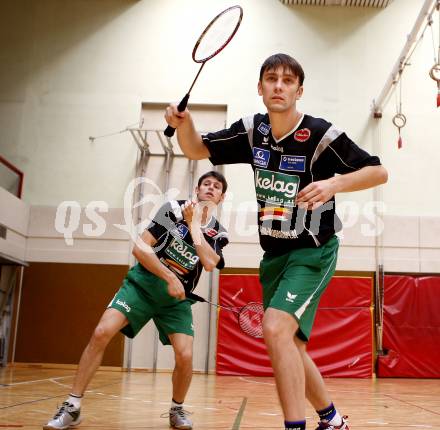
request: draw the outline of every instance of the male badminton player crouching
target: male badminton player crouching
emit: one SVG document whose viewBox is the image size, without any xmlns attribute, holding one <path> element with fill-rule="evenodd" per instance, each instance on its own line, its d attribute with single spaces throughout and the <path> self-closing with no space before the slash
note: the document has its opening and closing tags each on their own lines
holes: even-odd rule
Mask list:
<svg viewBox="0 0 440 430">
<path fill-rule="evenodd" d="M 46 430 L 65 429 L 77 425 L 81 422 L 80 410 L 83 394 L 101 362 L 105 349 L 112 338 L 120 331 L 128 337 L 133 338 L 152 317 L 158 330 L 161 342 L 165 345 L 172 345 L 175 356 L 175 366 L 172 379 L 173 389 L 171 405 L 169 415 L 170 426 L 177 429 L 192 429 L 192 423 L 183 407 L 183 403 L 192 378 L 193 327 L 191 306 L 194 302 L 185 298 L 185 293 L 189 293 L 196 287 L 203 268 L 208 271 L 225 267 L 221 249 L 228 243 L 227 233 L 213 215 L 214 210 L 224 198 L 227 187 L 227 183 L 223 175 L 211 170 L 200 177 L 196 189 L 196 201 L 170 201 L 161 208 L 136 243 L 133 253 L 139 263 L 130 269 L 117 293 L 102 316 L 89 342 L 82 355 L 69 397 L 65 401 L 51 420 L 42 428 Z"/>
</svg>

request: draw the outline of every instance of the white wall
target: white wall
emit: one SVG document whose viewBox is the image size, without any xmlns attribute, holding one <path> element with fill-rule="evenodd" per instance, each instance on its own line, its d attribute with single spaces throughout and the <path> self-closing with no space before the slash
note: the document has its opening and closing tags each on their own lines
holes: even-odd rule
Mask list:
<svg viewBox="0 0 440 430">
<path fill-rule="evenodd" d="M 140 120 L 142 103 L 166 103 L 182 98 L 199 67 L 190 60 L 192 46 L 206 22 L 231 1 L 178 0 L 3 0 L 0 5 L 0 153 L 25 173 L 24 201 L 32 207 L 26 256 L 29 261 L 67 261 L 128 264 L 130 245 L 127 237 L 113 229 L 100 238 L 87 238 L 79 232 L 74 247 L 68 247 L 54 228 L 54 210 L 63 200 L 76 200 L 84 208 L 90 201 L 103 200 L 112 208 L 106 216 L 110 224 L 121 218 L 124 193 L 135 172 L 138 149 L 129 133 L 120 133 L 90 142 L 89 137 L 117 132 Z M 378 260 L 375 244 L 384 244 L 380 257 L 389 271 L 440 272 L 440 243 L 435 239 L 440 223 L 440 201 L 437 197 L 440 180 L 439 158 L 440 112 L 435 106 L 436 85 L 427 75 L 433 56 L 429 32 L 421 43 L 404 75 L 403 88 L 403 109 L 409 121 L 403 130 L 404 148 L 397 151 L 397 133 L 390 121 L 395 112 L 394 99 L 388 104 L 381 121 L 371 119 L 371 102 L 380 92 L 423 4 L 423 0 L 396 0 L 385 9 L 322 7 L 289 7 L 276 0 L 241 0 L 245 17 L 238 34 L 227 49 L 206 66 L 190 97 L 193 103 L 225 105 L 228 123 L 264 108 L 256 92 L 259 67 L 268 55 L 282 51 L 292 54 L 303 64 L 306 75 L 304 96 L 299 108 L 312 115 L 324 117 L 343 129 L 361 146 L 380 155 L 390 174 L 389 183 L 378 190 L 338 196 L 338 202 L 354 201 L 363 209 L 371 199 L 383 199 L 386 205 L 384 236 L 375 240 L 361 235 L 362 219 L 346 231 L 338 265 L 339 270 L 373 270 Z M 231 188 L 224 217 L 232 219 L 232 243 L 225 252 L 229 267 L 257 267 L 261 251 L 251 230 L 256 217 L 250 209 L 255 199 L 250 166 L 237 165 L 224 168 Z M 151 356 L 146 358 L 142 339 L 135 347 L 135 365 L 150 367 Z M 157 169 L 146 173 L 153 179 L 159 177 L 162 164 L 153 163 Z M 244 211 L 247 223 L 235 224 L 238 214 Z M 27 233 L 22 228 L 19 239 L 23 242 Z M 169 357 L 162 357 L 162 363 L 169 364 Z M 145 333 L 148 343 L 152 333 Z M 172 174 L 180 178 L 180 170 Z M 196 366 L 203 368 L 203 359 Z"/>
<path fill-rule="evenodd" d="M 43 0 L 36 2 L 6 0 L 0 4 L 1 51 L 0 100 L 1 152 L 26 173 L 24 199 L 31 204 L 56 205 L 63 199 L 73 199 L 85 204 L 92 200 L 106 200 L 110 207 L 120 207 L 124 188 L 132 176 L 136 155 L 136 148 L 129 133 L 124 133 L 90 143 L 87 137 L 120 130 L 139 120 L 141 101 L 166 102 L 179 99 L 187 90 L 198 67 L 190 60 L 191 46 L 206 22 L 230 1 L 176 0 Z M 259 66 L 266 56 L 278 51 L 290 52 L 301 61 L 306 71 L 305 92 L 300 108 L 311 114 L 327 118 L 343 129 L 363 147 L 372 151 L 374 135 L 370 115 L 370 103 L 379 93 L 411 29 L 423 0 L 399 0 L 384 9 L 327 7 L 287 7 L 277 0 L 243 0 L 244 20 L 238 34 L 226 51 L 206 66 L 192 94 L 192 102 L 228 104 L 228 122 L 264 108 L 255 92 Z M 376 147 L 390 171 L 390 180 L 382 193 L 390 214 L 439 215 L 440 201 L 434 198 L 440 178 L 437 166 L 440 123 L 435 105 L 435 83 L 426 75 L 433 58 L 430 37 L 425 37 L 404 77 L 404 109 L 408 117 L 408 124 L 404 131 L 404 149 L 396 151 L 396 129 L 390 124 L 394 108 L 391 102 L 381 122 L 381 142 Z M 228 166 L 226 170 L 237 201 L 253 198 L 250 168 L 245 175 L 241 166 Z M 349 196 L 361 202 L 371 198 L 372 192 Z"/>
<path fill-rule="evenodd" d="M 8 257 L 13 261 L 25 262 L 26 256 L 26 243 L 30 213 L 29 205 L 18 198 L 0 186 L 0 224 L 6 228 L 6 238 L 0 238 L 0 253 Z"/>
</svg>

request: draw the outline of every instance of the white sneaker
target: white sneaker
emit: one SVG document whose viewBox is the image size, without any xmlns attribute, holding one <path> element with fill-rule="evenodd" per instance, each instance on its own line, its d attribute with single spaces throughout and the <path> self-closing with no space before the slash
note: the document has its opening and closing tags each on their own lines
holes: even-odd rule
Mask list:
<svg viewBox="0 0 440 430">
<path fill-rule="evenodd" d="M 80 412 L 80 408 L 76 408 L 71 404 L 65 401 L 51 420 L 47 424 L 43 426 L 43 430 L 63 430 L 68 429 L 77 425 L 81 422 Z"/>
<path fill-rule="evenodd" d="M 342 416 L 342 422 L 340 426 L 332 425 L 331 424 L 322 422 L 318 423 L 318 428 L 317 426 L 316 430 L 349 430 L 348 423 L 347 424 L 348 416 Z"/>
<path fill-rule="evenodd" d="M 171 428 L 180 429 L 193 429 L 193 423 L 188 417 L 191 413 L 185 410 L 181 407 L 174 407 L 169 409 L 169 413 L 162 416 L 168 415 L 169 419 L 169 424 Z"/>
</svg>

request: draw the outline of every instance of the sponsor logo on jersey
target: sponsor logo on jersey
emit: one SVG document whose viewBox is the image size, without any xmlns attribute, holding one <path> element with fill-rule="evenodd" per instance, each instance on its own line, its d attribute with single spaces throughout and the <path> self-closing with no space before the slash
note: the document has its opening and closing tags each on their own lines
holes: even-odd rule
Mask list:
<svg viewBox="0 0 440 430">
<path fill-rule="evenodd" d="M 254 165 L 261 167 L 267 167 L 270 157 L 270 151 L 265 149 L 257 148 L 259 147 L 254 147 L 253 149 Z"/>
<path fill-rule="evenodd" d="M 271 127 L 271 126 L 264 123 L 260 123 L 257 129 L 262 135 L 267 136 L 269 134 Z"/>
<path fill-rule="evenodd" d="M 267 136 L 263 137 L 263 139 L 262 144 L 264 145 L 268 145 L 269 141 L 269 137 Z"/>
<path fill-rule="evenodd" d="M 279 206 L 296 207 L 295 200 L 298 190 L 300 179 L 297 175 L 291 175 L 279 172 L 275 172 L 267 170 L 255 169 L 255 187 L 257 200 L 263 201 L 268 204 Z"/>
<path fill-rule="evenodd" d="M 275 145 L 271 145 L 272 150 L 277 151 L 282 153 L 284 152 L 284 148 L 281 146 Z"/>
<path fill-rule="evenodd" d="M 132 311 L 131 310 L 131 307 L 128 305 L 127 305 L 125 301 L 122 301 L 118 299 L 116 302 L 116 304 L 122 307 L 128 312 Z"/>
<path fill-rule="evenodd" d="M 305 142 L 310 138 L 311 132 L 308 128 L 304 128 L 304 129 L 297 130 L 294 135 L 294 139 L 299 142 Z"/>
<path fill-rule="evenodd" d="M 179 237 L 183 239 L 187 234 L 189 230 L 188 231 L 188 227 L 183 224 L 179 224 L 176 229 Z"/>
<path fill-rule="evenodd" d="M 185 242 L 174 238 L 168 246 L 165 251 L 168 256 L 182 267 L 188 270 L 193 270 L 199 260 L 199 258 L 196 252 L 195 248 L 189 245 Z"/>
<path fill-rule="evenodd" d="M 259 212 L 259 220 L 262 222 L 269 220 L 287 221 L 289 220 L 291 216 L 291 212 L 289 209 L 281 207 L 277 207 L 267 206 L 269 207 L 262 208 Z"/>
<path fill-rule="evenodd" d="M 276 230 L 268 227 L 262 226 L 259 227 L 260 233 L 261 235 L 265 235 L 273 237 L 279 239 L 296 239 L 298 236 L 296 230 L 290 230 L 286 231 L 282 230 Z"/>
<path fill-rule="evenodd" d="M 284 155 L 281 158 L 279 168 L 281 170 L 290 171 L 305 172 L 306 160 L 306 156 Z"/>
<path fill-rule="evenodd" d="M 216 236 L 218 233 L 218 231 L 212 228 L 208 228 L 204 230 L 204 232 L 207 236 L 212 237 Z"/>
</svg>

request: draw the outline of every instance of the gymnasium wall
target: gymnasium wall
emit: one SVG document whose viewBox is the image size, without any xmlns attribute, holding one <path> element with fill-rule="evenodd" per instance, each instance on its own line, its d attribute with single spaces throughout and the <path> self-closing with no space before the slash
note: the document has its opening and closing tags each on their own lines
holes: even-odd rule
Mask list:
<svg viewBox="0 0 440 430">
<path fill-rule="evenodd" d="M 4 0 L 0 6 L 0 47 L 2 66 L 0 73 L 0 149 L 3 155 L 26 173 L 24 197 L 29 204 L 56 206 L 64 199 L 74 199 L 84 205 L 93 200 L 104 200 L 112 207 L 120 207 L 124 191 L 133 174 L 137 149 L 128 133 L 117 134 L 104 140 L 91 143 L 87 137 L 119 131 L 139 120 L 142 102 L 166 102 L 179 99 L 187 89 L 197 69 L 190 59 L 191 47 L 205 21 L 231 2 L 224 0 L 208 3 L 202 0 L 62 0 L 43 0 L 36 2 L 21 0 Z M 326 117 L 342 128 L 363 147 L 380 154 L 391 174 L 389 182 L 382 192 L 390 215 L 438 216 L 440 201 L 432 198 L 437 192 L 440 174 L 437 168 L 437 147 L 440 124 L 435 106 L 436 85 L 427 76 L 433 57 L 430 37 L 424 38 L 405 72 L 403 92 L 403 109 L 408 118 L 408 125 L 402 130 L 404 146 L 399 152 L 396 148 L 397 132 L 391 123 L 395 103 L 392 98 L 378 127 L 370 117 L 371 102 L 381 90 L 423 4 L 423 0 L 395 0 L 386 9 L 335 7 L 289 7 L 276 0 L 242 0 L 244 20 L 237 37 L 224 53 L 207 66 L 192 94 L 192 102 L 224 104 L 228 106 L 228 123 L 243 115 L 262 110 L 263 106 L 256 92 L 258 70 L 263 58 L 277 51 L 289 51 L 302 62 L 306 72 L 305 89 L 300 109 L 316 116 Z M 225 171 L 231 179 L 235 202 L 252 201 L 251 172 L 239 166 L 228 166 Z M 375 197 L 372 191 L 350 195 L 349 199 L 362 204 Z"/>
<path fill-rule="evenodd" d="M 404 276 L 390 275 L 385 277 L 384 288 L 384 312 L 383 316 L 384 324 L 382 348 L 384 354 L 379 354 L 377 365 L 377 376 L 385 377 L 440 378 L 440 325 L 439 308 L 440 276 Z"/>
<path fill-rule="evenodd" d="M 74 243 L 70 247 L 53 227 L 54 209 L 33 206 L 30 213 L 29 236 L 27 240 L 26 260 L 30 262 L 30 267 L 25 269 L 25 282 L 23 288 L 23 297 L 27 297 L 20 310 L 22 327 L 18 332 L 18 340 L 23 348 L 15 361 L 36 361 L 34 347 L 26 349 L 31 355 L 25 354 L 24 344 L 28 346 L 27 339 L 33 332 L 32 318 L 36 315 L 26 303 L 34 303 L 29 298 L 41 296 L 38 305 L 44 315 L 56 316 L 51 310 L 55 299 L 60 309 L 77 316 L 81 301 L 85 300 L 92 313 L 87 314 L 87 325 L 82 328 L 70 316 L 65 320 L 69 333 L 82 332 L 85 341 L 112 296 L 129 264 L 131 244 L 128 237 L 116 228 L 108 229 L 102 237 L 90 238 L 82 233 L 83 225 L 90 222 L 83 214 L 78 230 L 74 235 Z M 386 271 L 425 273 L 440 273 L 440 259 L 438 255 L 440 245 L 436 242 L 440 236 L 431 232 L 438 231 L 440 226 L 434 220 L 399 217 L 385 217 L 384 233 L 381 239 L 384 246 L 381 250 Z M 368 219 L 361 219 L 357 224 L 344 230 L 337 267 L 338 271 L 374 272 L 376 265 L 375 238 L 363 236 L 362 231 L 372 226 Z M 236 268 L 242 274 L 244 268 L 258 268 L 261 251 L 255 235 L 249 235 L 245 243 L 237 233 L 237 228 L 245 222 L 251 233 L 257 219 L 248 212 L 245 218 L 236 212 L 232 213 L 225 211 L 222 215 L 223 222 L 229 227 L 231 243 L 225 248 L 225 259 L 229 270 Z M 196 304 L 193 309 L 196 334 L 194 369 L 204 371 L 206 364 L 212 372 L 215 367 L 215 345 L 217 341 L 217 314 L 204 304 Z M 150 322 L 133 341 L 131 363 L 132 367 L 151 369 L 154 364 L 154 327 Z M 61 363 L 72 363 L 78 358 L 78 354 L 69 354 L 70 349 L 59 349 L 45 349 L 49 363 L 62 359 Z M 218 291 L 217 273 L 212 280 L 204 273 L 196 291 L 207 298 L 212 287 L 214 301 Z M 158 369 L 170 369 L 173 365 L 172 349 L 159 345 L 156 365 Z M 112 210 L 102 215 L 108 225 L 122 223 L 123 217 L 119 211 Z M 46 331 L 36 330 L 45 337 L 58 336 L 59 327 L 49 323 Z M 100 274 L 96 281 L 90 283 L 88 274 Z M 43 269 L 48 271 L 47 281 L 40 275 Z M 125 365 L 129 364 L 126 349 Z M 110 284 L 101 278 L 113 280 Z M 65 267 L 69 270 L 65 275 L 63 271 Z M 67 275 L 68 285 L 63 281 Z M 86 294 L 89 287 L 92 294 Z M 45 324 L 44 318 L 38 324 Z M 64 316 L 59 316 L 60 323 Z M 67 355 L 60 355 L 61 350 Z"/>
<path fill-rule="evenodd" d="M 0 224 L 6 228 L 5 238 L 0 237 L 0 254 L 5 254 L 15 260 L 25 261 L 26 243 L 28 231 L 30 208 L 28 204 L 0 186 Z"/>
<path fill-rule="evenodd" d="M 88 341 L 104 310 L 119 287 L 127 269 L 127 266 L 106 265 L 43 263 L 32 263 L 24 272 L 21 294 L 21 305 L 18 319 L 17 336 L 15 346 L 15 362 L 36 363 L 77 364 Z M 102 364 L 106 366 L 116 366 L 120 368 L 123 364 L 124 338 L 123 334 L 117 334 L 107 347 Z"/>
<path fill-rule="evenodd" d="M 361 215 L 353 221 L 353 225 L 347 223 L 340 235 L 341 246 L 338 258 L 337 270 L 346 271 L 375 271 L 377 264 L 383 263 L 387 272 L 440 273 L 440 219 L 436 217 L 424 217 L 386 216 L 375 218 L 371 215 Z M 100 264 L 116 264 L 129 265 L 131 260 L 131 235 L 115 226 L 126 223 L 122 209 L 109 209 L 108 212 L 99 214 L 106 226 L 105 231 L 97 237 L 84 234 L 84 229 L 97 226 L 85 215 L 85 208 L 82 208 L 78 226 L 72 236 L 72 245 L 68 244 L 62 234 L 55 229 L 54 222 L 56 215 L 56 208 L 35 206 L 30 209 L 28 233 L 24 255 L 26 260 L 32 262 L 61 262 Z M 258 243 L 256 212 L 251 210 L 241 211 L 232 209 L 227 200 L 223 205 L 220 219 L 229 232 L 230 243 L 224 250 L 227 267 L 238 268 L 257 268 L 263 252 Z M 382 232 L 379 236 L 375 236 L 375 228 L 379 228 Z"/>
<path fill-rule="evenodd" d="M 50 213 L 64 200 L 75 200 L 83 208 L 94 201 L 106 201 L 111 218 L 119 219 L 126 190 L 135 173 L 138 150 L 131 135 L 125 131 L 91 143 L 89 137 L 124 130 L 126 126 L 151 117 L 141 115 L 142 102 L 166 102 L 179 99 L 192 80 L 197 67 L 189 58 L 192 44 L 205 20 L 229 3 L 225 0 L 216 1 L 214 7 L 201 0 L 151 0 L 137 1 L 117 0 L 43 1 L 7 0 L 0 4 L 0 43 L 3 67 L 0 72 L 0 152 L 25 172 L 24 202 Z M 370 119 L 370 103 L 379 93 L 417 16 L 423 0 L 401 0 L 392 2 L 386 9 L 329 7 L 287 7 L 277 0 L 252 1 L 243 0 L 244 20 L 237 37 L 226 51 L 207 66 L 192 94 L 192 102 L 227 105 L 226 118 L 228 124 L 240 116 L 264 109 L 255 89 L 259 66 L 266 56 L 277 51 L 291 52 L 303 63 L 306 71 L 305 92 L 299 108 L 316 116 L 324 116 L 343 128 L 362 146 L 379 154 L 390 173 L 389 182 L 378 189 L 337 196 L 337 203 L 346 217 L 355 219 L 353 242 L 350 238 L 343 244 L 351 248 L 340 256 L 343 267 L 370 270 L 378 257 L 374 248 L 382 240 L 364 236 L 359 223 L 373 211 L 383 211 L 368 206 L 370 200 L 383 200 L 389 238 L 384 237 L 387 252 L 383 257 L 393 271 L 405 270 L 408 262 L 415 271 L 437 271 L 438 241 L 432 231 L 438 231 L 439 201 L 435 197 L 440 180 L 437 159 L 440 124 L 434 104 L 435 86 L 426 73 L 432 61 L 432 47 L 429 37 L 424 38 L 405 72 L 403 93 L 408 125 L 402 130 L 404 146 L 399 152 L 396 148 L 397 133 L 391 122 L 395 102 L 392 98 L 380 123 Z M 230 192 L 224 206 L 225 213 L 246 213 L 239 219 L 254 220 L 255 205 L 251 168 L 239 165 L 224 167 L 230 183 Z M 237 245 L 228 249 L 235 266 L 253 267 L 260 252 L 255 244 L 256 236 L 251 226 L 240 220 L 235 229 Z M 35 260 L 56 258 L 58 244 L 42 243 L 43 238 L 32 235 L 28 257 Z M 119 241 L 115 254 L 101 262 L 125 264 L 126 245 Z M 154 162 L 146 175 L 162 187 L 163 163 Z M 90 255 L 75 251 L 75 261 L 83 261 Z M 96 249 L 104 254 L 106 247 L 96 243 Z M 154 124 L 164 125 L 162 119 L 155 116 Z M 174 173 L 183 167 L 174 165 Z"/>
<path fill-rule="evenodd" d="M 124 223 L 123 206 L 125 192 L 135 173 L 139 152 L 131 135 L 123 132 L 92 142 L 89 137 L 122 131 L 142 117 L 150 127 L 164 124 L 160 116 L 141 113 L 145 103 L 166 103 L 180 98 L 188 88 L 198 67 L 189 60 L 192 46 L 204 23 L 230 1 L 207 2 L 202 0 L 41 0 L 37 2 L 6 0 L 0 3 L 0 153 L 25 173 L 23 200 L 18 208 L 0 193 L 0 216 L 16 224 L 15 212 L 30 211 L 29 222 L 17 227 L 19 246 L 15 251 L 31 263 L 86 264 L 92 269 L 97 265 L 126 267 L 132 262 L 130 236 L 113 225 Z M 397 132 L 391 124 L 395 104 L 392 98 L 380 122 L 371 119 L 371 103 L 381 90 L 423 4 L 422 0 L 396 0 L 385 9 L 322 7 L 287 7 L 277 0 L 243 0 L 244 20 L 237 37 L 227 50 L 206 67 L 191 95 L 192 103 L 221 105 L 228 124 L 241 116 L 265 109 L 255 90 L 260 64 L 270 54 L 280 51 L 290 52 L 304 65 L 306 76 L 304 96 L 299 106 L 304 112 L 327 118 L 343 129 L 364 148 L 379 154 L 390 173 L 389 184 L 378 189 L 338 196 L 337 201 L 346 224 L 337 270 L 374 271 L 378 262 L 384 262 L 385 270 L 395 272 L 440 273 L 440 202 L 435 198 L 440 180 L 438 165 L 438 139 L 440 128 L 435 102 L 436 87 L 426 74 L 432 64 L 432 49 L 429 36 L 422 41 L 404 75 L 403 95 L 408 124 L 402 131 L 404 145 L 401 151 L 396 150 Z M 230 184 L 230 192 L 224 204 L 222 219 L 231 232 L 231 244 L 224 252 L 229 267 L 256 268 L 262 253 L 257 243 L 255 205 L 251 169 L 247 166 L 225 166 L 225 172 Z M 57 205 L 66 200 L 77 201 L 82 214 L 71 247 L 54 226 Z M 210 370 L 214 367 L 213 347 L 207 355 L 208 326 L 215 329 L 215 322 L 203 304 L 197 304 L 198 334 L 196 369 L 203 370 L 207 359 Z M 150 348 L 154 333 L 150 324 L 133 344 L 133 367 L 151 368 L 153 361 Z M 98 237 L 87 236 L 82 228 L 88 224 L 93 231 L 97 226 L 85 216 L 85 208 L 93 201 L 105 201 L 109 212 L 99 213 L 109 227 Z M 187 191 L 187 161 L 180 160 L 173 165 L 171 185 L 179 187 L 182 197 Z M 164 161 L 151 160 L 146 176 L 163 188 Z M 383 210 L 369 206 L 369 200 L 383 200 L 385 208 L 383 215 L 384 235 L 374 236 L 381 228 L 380 221 L 371 221 Z M 159 347 L 159 368 L 171 368 L 171 350 Z M 217 281 L 203 277 L 199 289 L 204 295 L 212 284 L 216 295 Z M 32 286 L 39 288 L 39 278 L 35 278 Z"/>
</svg>

